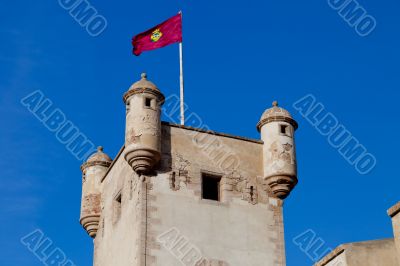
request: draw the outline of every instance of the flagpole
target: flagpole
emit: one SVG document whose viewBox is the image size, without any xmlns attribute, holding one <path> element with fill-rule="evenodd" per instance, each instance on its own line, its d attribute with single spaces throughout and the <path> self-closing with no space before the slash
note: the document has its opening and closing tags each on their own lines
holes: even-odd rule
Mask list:
<svg viewBox="0 0 400 266">
<path fill-rule="evenodd" d="M 183 69 L 183 45 L 181 41 L 179 44 L 179 49 L 180 67 L 180 115 L 181 125 L 184 125 L 185 123 L 185 119 L 184 100 L 184 88 Z M 182 11 L 178 11 L 181 16 L 182 19 Z"/>
</svg>

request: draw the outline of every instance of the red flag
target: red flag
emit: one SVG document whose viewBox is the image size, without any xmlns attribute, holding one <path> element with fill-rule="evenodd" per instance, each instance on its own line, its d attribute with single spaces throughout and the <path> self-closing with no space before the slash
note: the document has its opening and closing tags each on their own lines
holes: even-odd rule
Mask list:
<svg viewBox="0 0 400 266">
<path fill-rule="evenodd" d="M 158 25 L 148 30 L 133 37 L 132 42 L 133 47 L 133 52 L 136 56 L 140 55 L 144 51 L 153 50 L 178 42 L 182 42 L 182 21 L 181 14 L 178 14 Z"/>
</svg>

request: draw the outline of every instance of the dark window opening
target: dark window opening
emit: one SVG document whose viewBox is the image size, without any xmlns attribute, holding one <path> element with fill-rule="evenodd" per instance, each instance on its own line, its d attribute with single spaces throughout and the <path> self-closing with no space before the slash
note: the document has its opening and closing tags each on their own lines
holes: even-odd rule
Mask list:
<svg viewBox="0 0 400 266">
<path fill-rule="evenodd" d="M 151 98 L 145 98 L 145 106 L 147 107 L 151 107 Z"/>
<path fill-rule="evenodd" d="M 287 125 L 281 125 L 280 128 L 281 133 L 287 135 Z"/>
<path fill-rule="evenodd" d="M 205 199 L 219 201 L 220 199 L 220 185 L 221 177 L 206 175 L 204 174 L 202 177 L 202 198 Z"/>
</svg>

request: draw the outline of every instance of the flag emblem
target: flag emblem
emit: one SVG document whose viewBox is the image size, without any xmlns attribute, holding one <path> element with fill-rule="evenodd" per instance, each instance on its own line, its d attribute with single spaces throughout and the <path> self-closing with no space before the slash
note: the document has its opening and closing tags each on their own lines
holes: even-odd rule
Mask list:
<svg viewBox="0 0 400 266">
<path fill-rule="evenodd" d="M 163 34 L 160 30 L 159 28 L 155 30 L 152 33 L 151 37 L 150 37 L 152 41 L 152 42 L 156 42 L 161 38 Z"/>
<path fill-rule="evenodd" d="M 182 18 L 180 13 L 146 31 L 139 34 L 133 37 L 132 42 L 133 48 L 133 52 L 136 56 L 140 55 L 143 51 L 147 51 L 157 49 L 175 43 L 182 42 Z"/>
</svg>

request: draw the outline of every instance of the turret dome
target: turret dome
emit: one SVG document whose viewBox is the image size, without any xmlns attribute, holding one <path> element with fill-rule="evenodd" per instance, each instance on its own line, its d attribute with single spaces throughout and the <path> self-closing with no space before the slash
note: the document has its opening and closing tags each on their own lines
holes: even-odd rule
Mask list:
<svg viewBox="0 0 400 266">
<path fill-rule="evenodd" d="M 103 148 L 104 147 L 100 146 L 97 148 L 97 152 L 96 152 L 90 156 L 87 160 L 81 167 L 83 169 L 89 166 L 98 165 L 108 166 L 111 164 L 112 160 L 107 154 L 103 152 Z"/>
<path fill-rule="evenodd" d="M 141 79 L 132 84 L 128 91 L 123 95 L 124 103 L 131 95 L 140 93 L 147 92 L 155 95 L 161 99 L 164 100 L 164 96 L 155 84 L 147 79 L 147 75 L 146 73 L 142 73 L 141 75 Z"/>
<path fill-rule="evenodd" d="M 99 161 L 106 162 L 111 162 L 112 160 L 107 154 L 103 152 L 103 148 L 104 147 L 100 146 L 97 148 L 97 152 L 92 155 L 88 158 L 87 162 L 95 162 Z"/>
<path fill-rule="evenodd" d="M 275 101 L 272 103 L 272 107 L 265 110 L 261 117 L 260 121 L 258 122 L 257 127 L 258 131 L 260 131 L 262 126 L 266 124 L 267 123 L 274 121 L 284 121 L 290 123 L 296 130 L 298 126 L 298 125 L 296 121 L 292 118 L 291 114 L 285 109 L 281 107 L 278 106 L 278 103 L 279 102 Z"/>
</svg>

